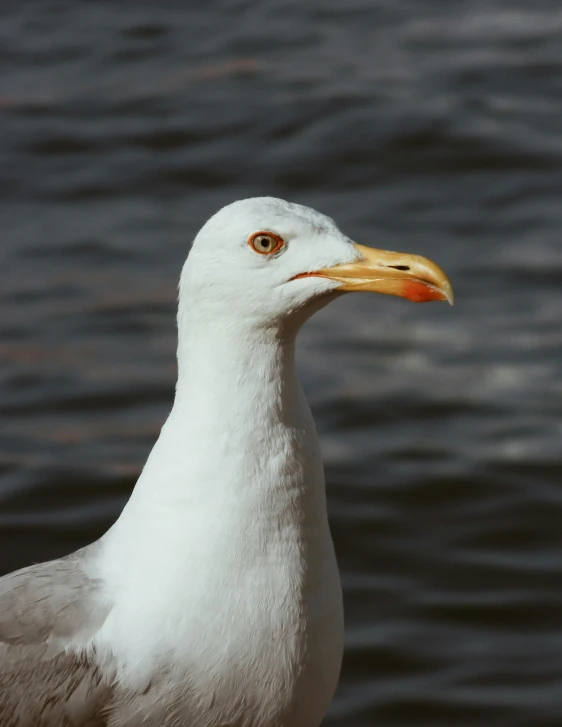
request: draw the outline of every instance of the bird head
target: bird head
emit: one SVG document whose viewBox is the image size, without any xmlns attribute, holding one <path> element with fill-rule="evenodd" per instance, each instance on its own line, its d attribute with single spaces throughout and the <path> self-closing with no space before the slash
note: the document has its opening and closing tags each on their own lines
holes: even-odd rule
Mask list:
<svg viewBox="0 0 562 727">
<path fill-rule="evenodd" d="M 429 259 L 418 255 L 386 251 L 357 244 L 342 233 L 332 219 L 310 208 L 273 198 L 263 197 L 237 201 L 223 208 L 207 221 L 196 237 L 182 274 L 179 297 L 185 297 L 192 313 L 196 312 L 197 320 L 210 325 L 243 320 L 247 325 L 272 328 L 292 320 L 301 322 L 336 296 L 353 291 L 367 291 L 399 296 L 418 302 L 441 300 L 453 303 L 453 290 L 450 280 L 442 269 Z"/>
</svg>

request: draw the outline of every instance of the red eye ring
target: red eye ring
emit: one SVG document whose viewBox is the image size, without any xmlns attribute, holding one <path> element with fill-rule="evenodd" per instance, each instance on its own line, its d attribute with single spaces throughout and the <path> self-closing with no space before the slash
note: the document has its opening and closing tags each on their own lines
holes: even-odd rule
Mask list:
<svg viewBox="0 0 562 727">
<path fill-rule="evenodd" d="M 264 255 L 270 255 L 278 251 L 284 244 L 283 238 L 276 234 L 266 230 L 253 233 L 247 242 L 253 250 L 259 254 Z"/>
</svg>

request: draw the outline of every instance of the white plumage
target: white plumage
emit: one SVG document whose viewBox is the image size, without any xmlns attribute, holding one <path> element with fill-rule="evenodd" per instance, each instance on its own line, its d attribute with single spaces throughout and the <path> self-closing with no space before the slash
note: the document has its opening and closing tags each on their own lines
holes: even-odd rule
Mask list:
<svg viewBox="0 0 562 727">
<path fill-rule="evenodd" d="M 451 298 L 450 286 L 442 271 L 425 259 L 380 252 L 376 262 L 340 232 L 332 220 L 310 209 L 267 197 L 235 202 L 212 217 L 197 236 L 181 276 L 178 322 L 178 383 L 173 409 L 120 518 L 101 540 L 68 559 L 44 565 L 41 573 L 24 571 L 0 580 L 0 607 L 7 604 L 0 617 L 0 640 L 17 618 L 14 593 L 24 583 L 33 619 L 42 623 L 45 635 L 29 643 L 4 639 L 5 671 L 0 662 L 0 689 L 25 674 L 37 687 L 38 703 L 49 700 L 53 683 L 43 676 L 59 666 L 61 653 L 70 659 L 71 678 L 99 688 L 84 688 L 78 701 L 65 692 L 48 725 L 91 725 L 175 727 L 318 727 L 328 708 L 338 682 L 343 646 L 343 613 L 340 581 L 327 518 L 323 467 L 314 422 L 296 376 L 294 354 L 296 334 L 305 320 L 342 290 L 375 289 L 412 296 L 389 289 L 389 280 L 429 291 L 425 299 Z M 44 593 L 35 595 L 39 576 L 49 598 L 74 604 L 72 622 L 63 630 L 45 623 Z M 282 241 L 279 249 L 264 254 L 252 246 L 253 235 L 260 231 Z M 63 586 L 49 590 L 49 583 L 58 584 L 62 563 L 72 566 Z M 35 713 L 20 706 L 23 725 L 32 725 Z M 17 708 L 0 696 L 0 717 Z"/>
</svg>

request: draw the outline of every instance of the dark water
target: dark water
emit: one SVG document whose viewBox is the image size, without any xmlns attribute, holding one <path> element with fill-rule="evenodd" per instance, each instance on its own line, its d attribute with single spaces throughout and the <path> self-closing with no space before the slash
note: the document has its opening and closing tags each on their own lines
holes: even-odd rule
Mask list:
<svg viewBox="0 0 562 727">
<path fill-rule="evenodd" d="M 300 340 L 300 368 L 323 442 L 334 536 L 344 579 L 347 620 L 347 649 L 341 684 L 327 725 L 537 727 L 562 724 L 562 380 L 560 375 L 562 334 L 562 10 L 559 2 L 399 0 L 219 1 L 199 4 L 23 0 L 0 9 L 0 423 L 0 569 L 4 571 L 68 552 L 102 534 L 122 508 L 172 402 L 175 371 L 175 299 L 178 273 L 196 229 L 223 203 L 254 194 L 271 194 L 315 206 L 361 243 L 431 255 L 454 279 L 458 306 L 420 305 L 386 297 L 351 296 L 335 303 L 308 324 Z"/>
</svg>

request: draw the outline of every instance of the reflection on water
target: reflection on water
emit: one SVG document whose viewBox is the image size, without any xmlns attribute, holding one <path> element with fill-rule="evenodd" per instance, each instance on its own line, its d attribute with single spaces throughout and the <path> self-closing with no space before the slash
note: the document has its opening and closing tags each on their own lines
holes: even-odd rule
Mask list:
<svg viewBox="0 0 562 727">
<path fill-rule="evenodd" d="M 462 5 L 423 0 L 286 3 L 222 0 L 210 9 L 183 9 L 170 2 L 113 6 L 66 2 L 29 2 L 1 10 L 2 58 L 8 71 L 0 80 L 1 147 L 0 252 L 0 568 L 5 571 L 67 552 L 97 537 L 118 515 L 172 402 L 175 372 L 175 304 L 179 271 L 195 232 L 210 214 L 227 201 L 255 194 L 272 194 L 314 206 L 334 217 L 350 236 L 366 244 L 430 255 L 449 271 L 456 286 L 458 306 L 417 306 L 395 299 L 355 296 L 335 302 L 308 324 L 300 339 L 299 362 L 323 442 L 333 531 L 345 585 L 348 638 L 342 683 L 327 724 L 335 727 L 467 725 L 544 727 L 562 723 L 562 467 L 560 449 L 562 406 L 560 369 L 562 290 L 561 126 L 562 15 L 554 0 L 536 5 L 508 0 Z"/>
</svg>

